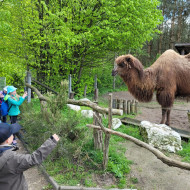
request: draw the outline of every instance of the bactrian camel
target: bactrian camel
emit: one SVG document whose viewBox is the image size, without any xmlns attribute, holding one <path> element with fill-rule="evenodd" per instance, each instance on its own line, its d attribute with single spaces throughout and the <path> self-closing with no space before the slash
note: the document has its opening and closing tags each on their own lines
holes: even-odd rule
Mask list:
<svg viewBox="0 0 190 190">
<path fill-rule="evenodd" d="M 175 97 L 180 96 L 185 97 L 190 95 L 190 53 L 187 55 L 180 55 L 173 50 L 166 50 L 149 68 L 143 69 L 142 63 L 136 58 L 130 54 L 126 55 L 119 56 L 116 60 L 116 66 L 111 73 L 113 77 L 118 73 L 128 87 L 129 92 L 140 102 L 151 102 L 154 92 L 156 92 L 156 98 L 158 102 L 162 108 L 162 115 L 161 124 L 165 123 L 166 125 L 170 125 L 170 116 L 171 108 L 173 105 Z"/>
</svg>

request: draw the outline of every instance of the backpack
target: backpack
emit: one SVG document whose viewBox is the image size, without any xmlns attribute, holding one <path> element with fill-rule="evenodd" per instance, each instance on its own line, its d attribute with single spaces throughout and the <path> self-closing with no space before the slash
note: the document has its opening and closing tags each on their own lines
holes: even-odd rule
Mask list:
<svg viewBox="0 0 190 190">
<path fill-rule="evenodd" d="M 1 105 L 1 115 L 4 116 L 8 115 L 8 113 L 10 109 L 12 106 L 12 104 L 9 108 L 8 101 L 9 100 L 4 100 Z M 8 99 L 8 98 L 7 97 L 7 99 Z"/>
</svg>

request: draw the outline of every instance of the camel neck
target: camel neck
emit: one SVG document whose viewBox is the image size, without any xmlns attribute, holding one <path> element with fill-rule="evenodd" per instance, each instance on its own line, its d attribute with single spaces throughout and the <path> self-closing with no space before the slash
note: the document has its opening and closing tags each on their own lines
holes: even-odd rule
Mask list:
<svg viewBox="0 0 190 190">
<path fill-rule="evenodd" d="M 128 87 L 129 92 L 139 101 L 142 102 L 150 102 L 152 99 L 154 91 L 155 86 L 154 84 L 154 80 L 153 82 L 149 76 L 148 76 L 146 72 L 144 72 L 143 75 L 144 76 L 140 79 L 137 74 L 131 73 L 129 74 L 131 75 L 124 76 L 123 79 L 126 84 Z"/>
</svg>

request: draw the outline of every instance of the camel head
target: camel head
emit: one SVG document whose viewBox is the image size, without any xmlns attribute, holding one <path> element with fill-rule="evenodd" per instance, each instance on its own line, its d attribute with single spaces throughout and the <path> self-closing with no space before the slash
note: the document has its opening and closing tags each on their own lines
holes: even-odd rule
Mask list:
<svg viewBox="0 0 190 190">
<path fill-rule="evenodd" d="M 126 76 L 130 72 L 133 70 L 134 71 L 136 70 L 138 74 L 140 79 L 142 78 L 143 74 L 143 67 L 140 61 L 136 58 L 129 54 L 130 55 L 126 55 L 118 56 L 120 57 L 116 58 L 115 63 L 116 61 L 116 66 L 112 71 L 112 76 L 114 76 L 118 74 L 122 77 L 122 76 Z"/>
</svg>

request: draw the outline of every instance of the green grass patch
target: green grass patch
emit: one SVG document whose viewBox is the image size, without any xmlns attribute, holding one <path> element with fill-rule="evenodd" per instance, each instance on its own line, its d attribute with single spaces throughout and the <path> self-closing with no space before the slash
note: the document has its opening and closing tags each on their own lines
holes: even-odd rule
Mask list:
<svg viewBox="0 0 190 190">
<path fill-rule="evenodd" d="M 182 141 L 182 147 L 183 149 L 182 150 L 177 152 L 179 156 L 180 155 L 183 159 L 183 161 L 188 162 L 190 162 L 190 142 L 186 142 Z"/>
</svg>

